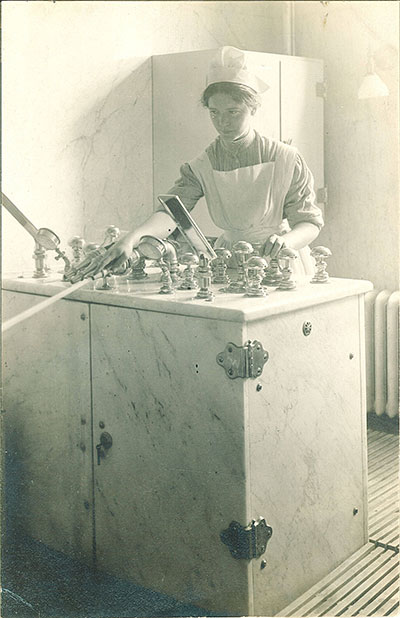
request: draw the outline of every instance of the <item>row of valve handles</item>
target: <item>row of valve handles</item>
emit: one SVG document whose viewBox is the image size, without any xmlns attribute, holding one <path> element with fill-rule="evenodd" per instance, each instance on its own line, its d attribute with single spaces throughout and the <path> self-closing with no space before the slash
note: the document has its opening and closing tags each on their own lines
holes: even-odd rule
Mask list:
<svg viewBox="0 0 400 618">
<path fill-rule="evenodd" d="M 132 281 L 148 278 L 145 269 L 147 259 L 161 268 L 161 284 L 160 293 L 171 293 L 177 290 L 198 290 L 197 297 L 212 300 L 213 294 L 210 289 L 211 283 L 224 285 L 221 292 L 243 293 L 249 296 L 267 296 L 266 286 L 284 290 L 291 290 L 297 287 L 292 275 L 291 262 L 297 258 L 297 252 L 284 246 L 275 257 L 267 259 L 262 254 L 262 244 L 253 245 L 246 241 L 239 241 L 234 244 L 231 251 L 225 248 L 214 248 L 216 258 L 210 261 L 206 256 L 187 251 L 178 241 L 161 239 L 153 236 L 144 236 L 127 262 L 116 270 L 103 271 L 104 289 L 110 289 L 105 280 L 112 275 L 126 276 Z M 116 226 L 108 226 L 103 244 L 85 243 L 83 238 L 77 236 L 68 241 L 74 255 L 64 274 L 64 278 L 73 283 L 83 278 L 85 270 L 82 266 L 101 260 L 106 250 L 118 239 L 120 232 Z M 311 283 L 325 283 L 329 281 L 326 259 L 332 255 L 327 247 L 318 246 L 311 249 L 311 254 L 315 261 L 315 271 Z"/>
</svg>

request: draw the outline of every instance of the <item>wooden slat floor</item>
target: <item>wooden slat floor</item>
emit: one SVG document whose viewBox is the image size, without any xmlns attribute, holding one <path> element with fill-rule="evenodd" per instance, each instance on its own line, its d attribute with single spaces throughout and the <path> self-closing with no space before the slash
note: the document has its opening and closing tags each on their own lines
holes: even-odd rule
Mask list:
<svg viewBox="0 0 400 618">
<path fill-rule="evenodd" d="M 369 429 L 368 436 L 369 536 L 370 541 L 326 577 L 279 613 L 280 617 L 331 616 L 399 616 L 399 436 Z"/>
</svg>

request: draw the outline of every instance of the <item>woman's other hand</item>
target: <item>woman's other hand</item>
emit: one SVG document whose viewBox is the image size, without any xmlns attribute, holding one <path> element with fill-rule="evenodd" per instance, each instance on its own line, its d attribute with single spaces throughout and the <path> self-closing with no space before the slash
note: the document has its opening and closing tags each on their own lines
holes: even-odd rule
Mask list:
<svg viewBox="0 0 400 618">
<path fill-rule="evenodd" d="M 275 258 L 278 254 L 281 249 L 287 246 L 285 242 L 284 236 L 280 236 L 276 234 L 272 234 L 267 240 L 264 245 L 263 250 L 263 255 L 271 258 Z"/>
</svg>

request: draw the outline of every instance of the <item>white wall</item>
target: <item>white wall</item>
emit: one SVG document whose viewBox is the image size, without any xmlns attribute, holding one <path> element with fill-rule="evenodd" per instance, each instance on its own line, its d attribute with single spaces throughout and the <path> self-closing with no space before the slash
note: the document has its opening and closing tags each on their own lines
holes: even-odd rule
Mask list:
<svg viewBox="0 0 400 618">
<path fill-rule="evenodd" d="M 296 54 L 323 58 L 325 65 L 325 72 L 328 84 L 328 95 L 325 107 L 325 176 L 329 191 L 329 203 L 325 213 L 326 225 L 318 240 L 333 251 L 329 271 L 336 276 L 370 279 L 377 288 L 399 289 L 399 228 L 398 158 L 398 74 L 399 6 L 397 2 L 376 1 L 324 2 L 296 2 L 295 26 L 296 40 Z M 377 71 L 390 89 L 389 97 L 361 100 L 357 99 L 357 91 L 365 72 L 368 48 L 378 53 Z"/>
<path fill-rule="evenodd" d="M 21 2 L 12 0 L 2 4 L 3 40 L 3 191 L 37 227 L 48 227 L 60 236 L 63 249 L 72 235 L 79 234 L 90 240 L 102 240 L 104 228 L 111 223 L 129 230 L 142 221 L 152 210 L 152 146 L 150 56 L 155 54 L 213 48 L 228 44 L 258 51 L 283 52 L 289 43 L 289 35 L 285 29 L 288 2 L 165 2 L 105 1 Z M 3 272 L 33 271 L 33 241 L 6 211 L 3 218 Z"/>
</svg>

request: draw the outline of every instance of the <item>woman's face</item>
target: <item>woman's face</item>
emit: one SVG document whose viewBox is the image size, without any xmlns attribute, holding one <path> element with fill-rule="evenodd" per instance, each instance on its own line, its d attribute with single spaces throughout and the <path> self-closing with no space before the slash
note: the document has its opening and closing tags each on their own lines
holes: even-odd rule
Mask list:
<svg viewBox="0 0 400 618">
<path fill-rule="evenodd" d="M 255 109 L 250 109 L 245 103 L 236 101 L 228 95 L 221 93 L 217 93 L 209 98 L 208 103 L 208 107 L 212 123 L 220 136 L 228 140 L 233 140 L 247 133 L 250 127 L 251 117 L 255 114 Z"/>
</svg>

